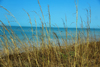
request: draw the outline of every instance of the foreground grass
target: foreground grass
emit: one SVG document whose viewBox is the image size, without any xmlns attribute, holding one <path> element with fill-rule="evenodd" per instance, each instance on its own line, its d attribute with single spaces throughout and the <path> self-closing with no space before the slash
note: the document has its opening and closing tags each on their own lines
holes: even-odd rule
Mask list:
<svg viewBox="0 0 100 67">
<path fill-rule="evenodd" d="M 58 46 L 50 46 L 48 45 L 47 47 L 43 46 L 45 47 L 40 47 L 40 49 L 39 49 L 35 47 L 34 46 L 33 50 L 29 51 L 31 50 L 26 50 L 26 51 L 21 53 L 19 52 L 18 51 L 18 50 L 13 53 L 14 54 L 9 54 L 7 53 L 6 55 L 1 57 L 0 60 L 0 67 L 20 67 L 18 66 L 25 67 L 73 67 L 74 65 L 75 52 L 75 48 L 74 45 L 62 46 L 61 48 Z M 76 67 L 87 67 L 85 66 L 90 67 L 88 66 L 93 67 L 99 67 L 100 65 L 100 41 L 96 42 L 92 42 L 88 44 L 88 45 L 87 47 L 87 43 L 81 44 L 77 46 L 77 52 L 76 63 Z"/>
<path fill-rule="evenodd" d="M 55 38 L 57 39 L 57 43 L 52 42 L 51 43 L 49 34 L 51 33 L 51 30 L 48 31 L 46 27 L 46 33 L 43 32 L 45 27 L 43 23 L 45 23 L 45 21 L 41 6 L 39 0 L 38 1 L 38 3 L 42 14 L 43 20 L 42 20 L 40 16 L 39 16 L 42 26 L 42 31 L 41 33 L 42 35 L 40 39 L 41 40 L 41 44 L 40 47 L 35 47 L 39 45 L 38 42 L 39 44 L 38 38 L 39 38 L 37 30 L 37 23 L 35 18 L 36 30 L 36 39 L 37 43 L 32 42 L 32 44 L 19 23 L 12 13 L 2 6 L 0 6 L 2 8 L 8 12 L 10 16 L 14 18 L 16 23 L 18 23 L 21 28 L 22 32 L 24 33 L 24 37 L 27 39 L 28 43 L 28 45 L 26 42 L 22 42 L 19 38 L 13 31 L 11 28 L 9 29 L 5 26 L 1 20 L 0 21 L 2 25 L 2 29 L 0 29 L 0 31 L 4 34 L 2 35 L 4 36 L 0 35 L 3 39 L 4 41 L 0 38 L 0 42 L 1 42 L 0 46 L 2 45 L 3 47 L 1 51 L 0 52 L 0 67 L 100 67 L 100 41 L 96 42 L 97 41 L 91 41 L 90 43 L 89 34 L 90 25 L 91 21 L 89 21 L 91 18 L 91 9 L 89 10 L 90 12 L 90 19 L 89 18 L 89 16 L 87 16 L 88 20 L 87 18 L 87 37 L 84 37 L 85 33 L 83 36 L 83 38 L 79 36 L 81 35 L 77 33 L 77 29 L 78 13 L 78 8 L 76 3 L 76 34 L 75 43 L 68 44 L 67 39 L 68 39 L 67 37 L 68 33 L 66 28 L 66 39 L 63 43 L 63 46 L 60 45 L 59 39 L 56 33 L 53 33 Z M 50 29 L 51 27 L 51 21 L 49 7 L 48 5 L 49 21 Z M 31 19 L 29 13 L 24 10 L 27 14 L 29 18 L 31 26 L 32 28 L 32 24 Z M 5 29 L 7 31 L 10 37 L 9 39 L 5 33 Z M 44 41 L 44 35 L 47 34 L 47 41 Z M 32 38 L 34 38 L 33 35 L 33 27 L 32 30 Z M 7 16 L 6 17 L 7 19 L 10 26 L 10 23 L 7 17 Z M 18 47 L 19 45 L 20 47 L 20 48 Z M 37 14 L 36 11 L 35 13 Z M 73 36 L 72 39 L 73 41 Z M 88 9 L 87 12 L 88 13 Z"/>
</svg>

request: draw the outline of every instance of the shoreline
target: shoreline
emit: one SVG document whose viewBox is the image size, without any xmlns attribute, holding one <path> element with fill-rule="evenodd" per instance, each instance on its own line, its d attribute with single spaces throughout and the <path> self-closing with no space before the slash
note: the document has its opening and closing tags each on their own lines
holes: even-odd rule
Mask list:
<svg viewBox="0 0 100 67">
<path fill-rule="evenodd" d="M 40 50 L 43 46 L 45 49 L 48 49 L 49 45 L 40 46 L 36 47 L 34 46 L 34 47 L 32 47 L 33 45 L 30 46 L 24 46 L 23 48 L 18 48 L 18 47 L 16 48 L 18 51 L 20 55 L 21 53 L 25 53 L 25 50 L 23 51 L 23 48 L 25 49 L 26 48 L 29 51 L 31 52 L 33 50 L 34 51 L 34 49 L 37 49 Z M 75 43 L 72 44 L 62 45 L 59 46 L 59 45 L 56 45 L 54 46 L 54 45 L 50 45 L 50 47 L 52 47 L 52 48 L 59 48 L 60 49 L 61 46 L 61 49 L 66 49 L 66 46 L 68 47 L 76 49 L 74 47 L 75 47 Z M 3 56 L 7 56 L 4 54 L 6 52 L 6 50 L 8 50 L 8 49 L 2 50 L 0 49 L 0 54 L 1 56 L 3 55 Z M 87 45 L 87 43 L 78 44 L 77 46 L 79 46 L 82 45 L 84 46 Z M 91 43 L 100 43 L 100 41 L 95 42 L 97 41 L 89 42 L 90 45 Z M 9 53 L 9 55 L 13 55 Z M 14 54 L 16 54 L 15 52 Z M 13 49 L 14 52 L 14 49 Z M 35 47 L 35 48 L 34 48 Z M 31 49 L 30 48 L 31 48 Z M 33 49 L 34 48 L 34 49 Z"/>
</svg>

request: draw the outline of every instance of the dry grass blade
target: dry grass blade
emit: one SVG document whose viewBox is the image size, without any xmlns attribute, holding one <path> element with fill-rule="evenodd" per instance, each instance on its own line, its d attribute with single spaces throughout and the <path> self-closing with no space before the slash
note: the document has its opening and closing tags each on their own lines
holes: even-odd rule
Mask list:
<svg viewBox="0 0 100 67">
<path fill-rule="evenodd" d="M 49 6 L 48 4 L 48 8 L 49 18 L 49 33 L 51 33 L 51 22 L 50 11 Z"/>
<path fill-rule="evenodd" d="M 23 9 L 27 14 L 29 18 L 31 26 L 32 36 L 34 39 L 33 34 L 34 36 L 33 32 L 33 28 L 31 18 L 28 12 L 27 12 Z"/>
<path fill-rule="evenodd" d="M 45 22 L 45 19 L 43 13 L 39 0 L 38 1 L 38 5 L 39 3 L 40 10 L 42 14 L 42 16 Z"/>
</svg>

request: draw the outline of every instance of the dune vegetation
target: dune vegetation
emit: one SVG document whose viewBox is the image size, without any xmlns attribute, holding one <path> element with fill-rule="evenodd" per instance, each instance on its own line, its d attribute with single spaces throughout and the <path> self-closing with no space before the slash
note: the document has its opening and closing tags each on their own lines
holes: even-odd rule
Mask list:
<svg viewBox="0 0 100 67">
<path fill-rule="evenodd" d="M 81 35 L 84 32 L 77 33 L 78 11 L 78 6 L 75 2 L 76 10 L 76 33 L 75 42 L 71 43 L 68 43 L 67 40 L 67 36 L 68 32 L 66 27 L 65 29 L 66 33 L 66 39 L 62 39 L 63 41 L 63 43 L 61 44 L 57 35 L 55 32 L 53 32 L 54 36 L 57 40 L 57 43 L 54 42 L 50 40 L 52 38 L 48 35 L 51 33 L 51 19 L 49 7 L 48 5 L 49 22 L 49 29 L 50 27 L 49 31 L 43 21 L 45 19 L 43 14 L 41 6 L 39 0 L 38 0 L 38 4 L 39 4 L 42 16 L 42 17 L 39 16 L 42 25 L 42 29 L 41 36 L 42 34 L 40 41 L 41 39 L 41 43 L 38 39 L 39 38 L 37 34 L 38 34 L 37 29 L 37 23 L 36 19 L 34 19 L 36 26 L 36 42 L 31 42 L 26 34 L 25 34 L 23 29 L 15 17 L 12 13 L 2 6 L 0 6 L 0 8 L 2 8 L 9 13 L 9 15 L 15 19 L 16 23 L 18 23 L 23 32 L 26 39 L 27 39 L 28 43 L 26 42 L 21 41 L 17 35 L 17 34 L 14 33 L 11 27 L 9 20 L 6 15 L 6 18 L 8 21 L 10 29 L 2 22 L 2 19 L 0 19 L 0 21 L 2 29 L 0 29 L 0 32 L 4 33 L 2 34 L 4 35 L 0 35 L 0 46 L 2 46 L 2 50 L 0 50 L 0 67 L 100 67 L 100 43 L 99 39 L 98 41 L 92 40 L 96 38 L 90 39 L 89 35 L 89 31 L 90 27 L 89 24 L 91 23 L 91 9 L 87 9 L 87 13 L 90 14 L 88 17 L 87 15 L 87 24 L 86 22 L 87 28 L 87 37 L 80 37 L 80 33 Z M 28 12 L 24 10 L 28 16 L 30 21 L 32 34 L 33 34 L 33 30 L 32 25 L 31 18 Z M 5 33 L 6 30 L 9 33 L 10 37 L 9 39 Z M 46 29 L 46 33 L 42 32 L 44 31 L 44 26 Z M 45 34 L 47 34 L 47 39 L 43 38 L 45 37 Z M 81 26 L 82 28 L 83 30 L 83 26 Z M 35 37 L 33 36 L 32 36 L 33 38 Z M 19 45 L 20 47 L 20 48 L 18 47 Z M 36 11 L 35 13 L 37 14 Z M 41 19 L 42 18 L 44 19 Z M 73 40 L 73 37 L 72 38 Z"/>
</svg>

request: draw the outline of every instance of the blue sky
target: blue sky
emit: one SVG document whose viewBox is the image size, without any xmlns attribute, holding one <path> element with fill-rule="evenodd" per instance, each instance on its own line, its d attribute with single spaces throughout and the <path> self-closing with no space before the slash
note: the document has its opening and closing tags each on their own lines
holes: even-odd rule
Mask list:
<svg viewBox="0 0 100 67">
<path fill-rule="evenodd" d="M 76 27 L 76 13 L 75 15 L 76 11 L 75 2 L 74 0 L 39 0 L 42 8 L 45 19 L 45 24 L 46 22 L 48 27 L 49 18 L 48 11 L 48 4 L 50 8 L 51 21 L 51 25 L 53 28 L 55 24 L 56 25 L 59 27 L 64 27 L 62 19 L 65 21 L 65 14 L 67 17 L 67 27 L 71 27 L 72 28 Z M 29 18 L 28 16 L 23 9 L 24 9 L 30 14 L 32 22 L 32 25 L 35 26 L 34 17 L 35 17 L 37 22 L 37 26 L 41 26 L 41 23 L 39 19 L 39 16 L 35 13 L 32 11 L 36 11 L 42 18 L 42 16 L 39 5 L 37 0 L 0 0 L 0 5 L 4 7 L 10 11 L 16 18 L 22 27 L 23 26 L 31 26 L 29 22 Z M 87 13 L 85 9 L 89 9 L 89 4 L 91 7 L 91 22 L 90 27 L 93 28 L 100 28 L 97 26 L 100 26 L 100 0 L 79 0 L 78 5 L 78 27 L 82 27 L 80 26 L 81 22 L 80 16 L 81 16 L 84 22 L 83 23 L 83 27 L 86 27 L 86 23 L 85 23 L 87 20 Z M 15 21 L 14 23 L 14 18 L 12 18 L 12 17 L 8 15 L 8 12 L 1 8 L 0 9 L 0 20 L 3 21 L 4 24 L 7 25 L 8 25 L 7 19 L 6 19 L 5 15 L 7 16 L 9 20 L 11 25 L 14 26 L 18 26 L 18 25 Z"/>
</svg>

